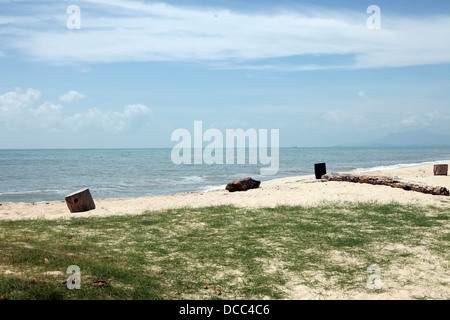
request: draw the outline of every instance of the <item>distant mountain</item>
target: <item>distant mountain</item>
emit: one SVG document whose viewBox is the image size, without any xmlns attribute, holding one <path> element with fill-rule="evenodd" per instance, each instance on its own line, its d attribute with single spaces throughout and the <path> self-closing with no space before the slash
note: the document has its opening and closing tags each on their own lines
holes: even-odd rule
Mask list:
<svg viewBox="0 0 450 320">
<path fill-rule="evenodd" d="M 434 147 L 443 146 L 450 146 L 450 136 L 446 135 L 430 133 L 430 132 L 422 130 L 414 131 L 394 133 L 385 136 L 385 137 L 365 143 L 357 144 L 343 144 L 335 146 L 337 147 L 399 147 L 403 146 L 407 147 L 420 146 Z"/>
</svg>

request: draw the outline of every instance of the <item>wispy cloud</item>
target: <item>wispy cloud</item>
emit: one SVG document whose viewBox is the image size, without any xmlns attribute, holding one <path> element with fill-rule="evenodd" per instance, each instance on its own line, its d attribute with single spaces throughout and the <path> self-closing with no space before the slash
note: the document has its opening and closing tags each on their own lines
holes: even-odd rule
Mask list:
<svg viewBox="0 0 450 320">
<path fill-rule="evenodd" d="M 67 15 L 59 3 L 50 3 L 44 13 L 40 8 L 31 15 L 22 17 L 1 15 L 0 22 L 6 26 L 1 36 L 0 50 L 7 54 L 11 50 L 20 50 L 27 58 L 54 63 L 102 63 L 122 61 L 187 61 L 206 62 L 217 67 L 259 70 L 294 71 L 331 69 L 351 69 L 389 67 L 444 63 L 450 63 L 450 16 L 422 17 L 404 17 L 383 15 L 382 30 L 368 30 L 365 23 L 368 16 L 365 12 L 331 11 L 316 7 L 298 11 L 288 10 L 253 14 L 225 9 L 180 6 L 157 3 L 118 0 L 112 1 L 78 1 L 81 9 L 81 30 L 68 30 L 65 25 Z M 316 55 L 351 55 L 351 62 L 319 64 L 306 62 L 272 63 L 260 63 L 266 59 L 285 57 L 304 57 Z"/>
<path fill-rule="evenodd" d="M 416 129 L 433 128 L 447 127 L 450 120 L 450 115 L 447 113 L 437 112 L 409 112 L 405 113 L 400 123 L 401 126 L 409 129 L 412 128 Z"/>
<path fill-rule="evenodd" d="M 361 123 L 365 121 L 365 117 L 363 115 L 352 112 L 348 112 L 340 110 L 332 110 L 323 115 L 324 119 L 331 122 L 338 123 L 342 123 L 346 124 L 353 123 Z"/>
<path fill-rule="evenodd" d="M 363 99 L 367 99 L 368 97 L 365 91 L 363 90 L 359 90 L 361 91 L 358 91 L 357 95 L 361 98 Z"/>
<path fill-rule="evenodd" d="M 85 98 L 85 95 L 82 94 L 74 90 L 73 90 L 61 95 L 59 98 L 60 101 L 68 103 Z"/>
</svg>

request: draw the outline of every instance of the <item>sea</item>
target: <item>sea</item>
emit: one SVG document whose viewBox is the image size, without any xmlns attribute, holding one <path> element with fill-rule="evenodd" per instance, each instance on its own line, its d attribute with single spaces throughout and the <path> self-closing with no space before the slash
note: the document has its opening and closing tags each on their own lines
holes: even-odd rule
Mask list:
<svg viewBox="0 0 450 320">
<path fill-rule="evenodd" d="M 89 188 L 94 199 L 111 198 L 125 198 L 156 195 L 223 189 L 229 181 L 247 177 L 262 181 L 279 178 L 314 174 L 314 163 L 326 163 L 327 172 L 375 171 L 380 169 L 399 168 L 420 164 L 450 161 L 450 147 L 381 147 L 351 148 L 347 147 L 311 148 L 279 148 L 279 169 L 277 175 L 261 175 L 261 169 L 268 165 L 256 164 L 235 164 L 173 164 L 171 157 L 172 148 L 124 149 L 106 149 L 0 150 L 0 202 L 20 202 L 59 201 L 64 200 L 66 195 L 82 189 Z"/>
</svg>

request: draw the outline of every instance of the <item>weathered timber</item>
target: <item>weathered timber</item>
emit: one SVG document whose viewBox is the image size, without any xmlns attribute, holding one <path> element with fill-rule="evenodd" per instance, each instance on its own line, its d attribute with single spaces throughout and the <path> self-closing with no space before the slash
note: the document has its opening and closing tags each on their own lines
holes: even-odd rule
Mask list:
<svg viewBox="0 0 450 320">
<path fill-rule="evenodd" d="M 448 172 L 448 165 L 446 164 L 436 164 L 438 165 L 434 165 L 434 175 L 437 176 L 442 175 L 446 176 Z"/>
<path fill-rule="evenodd" d="M 95 204 L 90 192 L 89 189 L 83 189 L 69 195 L 65 197 L 65 200 L 70 212 L 83 212 L 95 209 Z"/>
<path fill-rule="evenodd" d="M 436 195 L 449 196 L 450 194 L 449 190 L 445 187 L 425 185 L 425 184 L 411 182 L 401 181 L 393 177 L 381 176 L 354 175 L 350 174 L 329 173 L 322 176 L 322 181 L 340 181 L 358 183 L 363 183 L 375 185 L 382 185 L 389 186 L 395 188 L 400 188 L 404 190 L 411 191 L 421 192 L 422 193 Z"/>
</svg>

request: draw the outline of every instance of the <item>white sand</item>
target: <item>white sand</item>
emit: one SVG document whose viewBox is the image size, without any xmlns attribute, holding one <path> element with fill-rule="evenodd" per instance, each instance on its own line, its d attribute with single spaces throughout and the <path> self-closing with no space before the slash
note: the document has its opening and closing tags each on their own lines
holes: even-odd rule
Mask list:
<svg viewBox="0 0 450 320">
<path fill-rule="evenodd" d="M 159 210 L 171 208 L 190 207 L 199 207 L 228 204 L 243 207 L 273 207 L 279 205 L 298 205 L 311 206 L 319 204 L 323 201 L 374 201 L 385 203 L 393 201 L 404 204 L 432 205 L 450 207 L 450 197 L 431 195 L 389 187 L 345 182 L 323 182 L 310 175 L 276 179 L 262 182 L 260 188 L 247 191 L 231 193 L 225 190 L 219 190 L 207 192 L 194 192 L 179 194 L 122 199 L 95 199 L 96 209 L 82 213 L 70 213 L 64 201 L 25 203 L 17 203 L 3 202 L 0 206 L 0 219 L 20 219 L 39 218 L 52 219 L 74 217 L 101 216 L 129 214 L 139 214 L 147 210 Z M 435 186 L 441 186 L 450 189 L 450 176 L 433 176 L 433 164 L 424 165 L 366 173 L 372 175 L 394 176 L 408 181 L 424 183 Z"/>
</svg>

